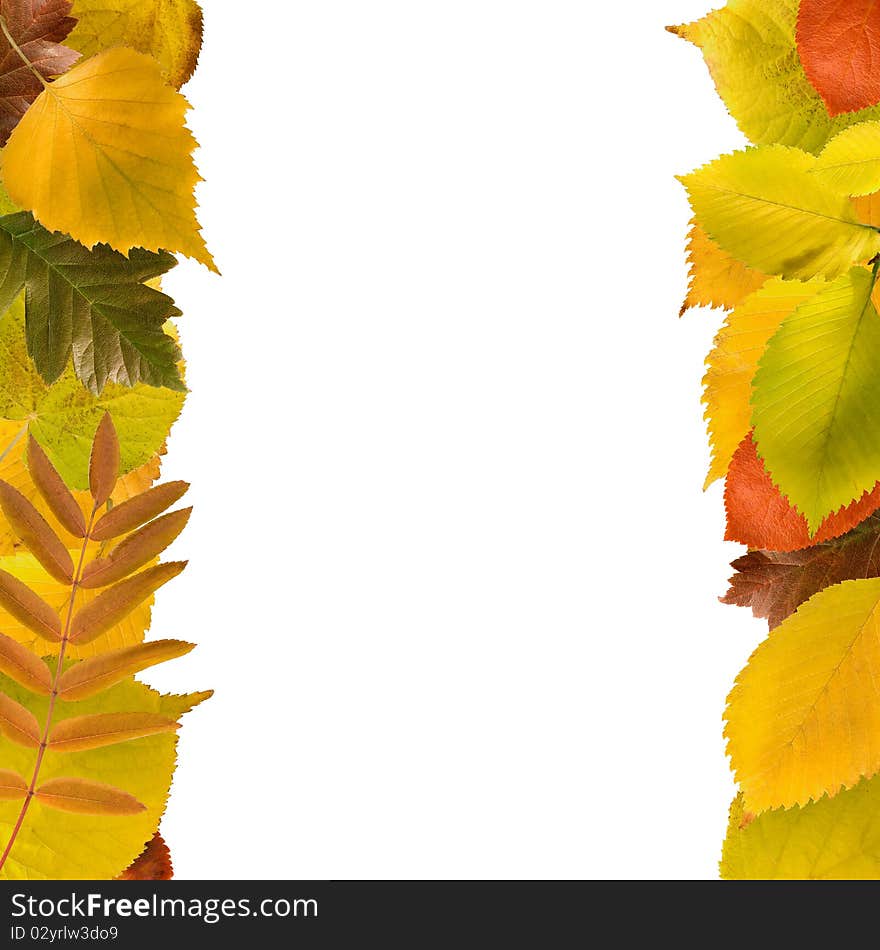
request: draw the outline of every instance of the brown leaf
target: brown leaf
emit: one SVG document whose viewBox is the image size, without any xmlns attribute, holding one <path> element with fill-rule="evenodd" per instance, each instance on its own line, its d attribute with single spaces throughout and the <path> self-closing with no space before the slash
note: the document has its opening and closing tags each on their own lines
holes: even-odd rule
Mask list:
<svg viewBox="0 0 880 950">
<path fill-rule="evenodd" d="M 79 58 L 79 53 L 60 44 L 68 35 L 77 21 L 69 15 L 71 8 L 71 0 L 4 0 L 0 7 L 11 35 L 36 70 L 46 79 L 60 75 L 68 70 Z M 43 90 L 43 85 L 12 47 L 4 35 L 0 32 L 0 147 L 2 147 L 28 107 Z"/>
<path fill-rule="evenodd" d="M 157 832 L 146 846 L 140 856 L 115 880 L 143 880 L 147 881 L 168 880 L 173 879 L 173 868 L 169 850 L 162 836 Z"/>
<path fill-rule="evenodd" d="M 0 801 L 20 800 L 26 797 L 28 787 L 27 782 L 17 773 L 11 770 L 4 769 L 0 769 Z"/>
<path fill-rule="evenodd" d="M 61 583 L 72 584 L 74 571 L 73 561 L 67 548 L 42 515 L 23 495 L 5 481 L 0 480 L 0 507 L 14 531 L 49 574 Z"/>
<path fill-rule="evenodd" d="M 89 480 L 90 488 L 96 508 L 105 504 L 112 494 L 118 476 L 120 464 L 120 450 L 117 436 L 110 414 L 105 412 L 99 424 L 94 438 L 90 460 Z"/>
<path fill-rule="evenodd" d="M 96 559 L 90 563 L 83 573 L 81 586 L 88 589 L 103 587 L 116 582 L 153 560 L 173 542 L 186 525 L 193 509 L 187 508 L 164 515 L 149 523 L 122 541 L 108 556 Z"/>
<path fill-rule="evenodd" d="M 40 494 L 64 529 L 77 538 L 85 537 L 86 525 L 82 510 L 41 447 L 33 437 L 29 435 L 28 444 L 28 466 L 31 477 Z"/>
<path fill-rule="evenodd" d="M 178 640 L 158 640 L 100 654 L 70 666 L 62 675 L 59 684 L 59 698 L 65 701 L 78 701 L 96 694 L 124 679 L 152 666 L 188 654 L 196 645 Z"/>
<path fill-rule="evenodd" d="M 92 540 L 105 541 L 119 536 L 137 528 L 159 515 L 183 496 L 189 487 L 189 483 L 182 481 L 172 481 L 152 488 L 112 508 L 98 520 L 91 534 Z"/>
<path fill-rule="evenodd" d="M 42 695 L 50 695 L 52 688 L 52 677 L 45 662 L 24 646 L 4 634 L 0 633 L 0 671 L 21 685 L 35 693 Z"/>
<path fill-rule="evenodd" d="M 41 741 L 41 728 L 35 716 L 21 704 L 0 691 L 0 729 L 5 737 L 16 744 L 29 748 L 38 748 Z"/>
<path fill-rule="evenodd" d="M 174 732 L 180 727 L 178 722 L 152 713 L 128 712 L 99 714 L 75 717 L 60 721 L 51 730 L 48 747 L 56 752 L 74 752 L 98 748 L 161 733 Z"/>
<path fill-rule="evenodd" d="M 8 572 L 0 569 L 0 605 L 17 620 L 30 630 L 49 642 L 59 642 L 62 638 L 62 627 L 60 618 L 54 609 L 20 580 Z"/>
<path fill-rule="evenodd" d="M 90 642 L 118 623 L 140 603 L 167 582 L 178 575 L 185 567 L 187 562 L 168 562 L 149 569 L 126 579 L 102 592 L 99 596 L 78 611 L 73 619 L 69 638 L 72 643 L 81 644 Z"/>
<path fill-rule="evenodd" d="M 84 814 L 121 816 L 138 814 L 146 810 L 145 806 L 127 792 L 107 784 L 74 777 L 69 778 L 59 777 L 44 782 L 35 792 L 36 799 L 45 805 L 63 811 Z"/>
<path fill-rule="evenodd" d="M 754 550 L 733 561 L 731 566 L 738 572 L 730 578 L 730 588 L 721 601 L 726 604 L 751 607 L 755 616 L 767 618 L 771 629 L 777 626 L 815 593 L 841 581 L 880 576 L 880 515 L 873 515 L 843 537 L 807 548 L 790 552 Z"/>
</svg>

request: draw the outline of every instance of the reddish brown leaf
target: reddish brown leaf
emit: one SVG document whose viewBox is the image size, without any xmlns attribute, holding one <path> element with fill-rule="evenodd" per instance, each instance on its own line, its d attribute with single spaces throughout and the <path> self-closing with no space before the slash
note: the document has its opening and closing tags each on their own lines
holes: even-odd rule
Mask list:
<svg viewBox="0 0 880 950">
<path fill-rule="evenodd" d="M 30 630 L 49 642 L 59 642 L 62 637 L 62 628 L 60 618 L 55 610 L 21 581 L 6 571 L 0 569 L 0 604 L 16 619 Z"/>
<path fill-rule="evenodd" d="M 11 741 L 19 745 L 29 748 L 36 748 L 40 745 L 41 737 L 41 731 L 39 723 L 34 715 L 21 704 L 0 692 L 0 731 Z"/>
<path fill-rule="evenodd" d="M 75 537 L 82 538 L 86 535 L 86 524 L 82 511 L 67 487 L 41 447 L 32 436 L 29 436 L 27 453 L 29 472 L 35 485 L 52 512 L 63 527 Z"/>
<path fill-rule="evenodd" d="M 730 578 L 730 588 L 721 601 L 727 604 L 751 607 L 755 617 L 767 618 L 771 629 L 777 626 L 814 594 L 827 587 L 845 580 L 880 576 L 880 515 L 873 515 L 843 537 L 794 552 L 752 551 L 733 561 L 731 566 L 738 572 Z"/>
<path fill-rule="evenodd" d="M 162 662 L 182 656 L 194 649 L 194 644 L 176 640 L 153 641 L 100 654 L 72 665 L 62 674 L 59 684 L 59 697 L 66 701 L 78 701 L 89 697 L 136 673 Z"/>
<path fill-rule="evenodd" d="M 26 796 L 28 785 L 26 781 L 17 773 L 13 771 L 5 769 L 0 769 L 0 801 L 21 800 Z"/>
<path fill-rule="evenodd" d="M 1 0 L 0 9 L 12 37 L 35 69 L 46 79 L 59 75 L 67 71 L 79 57 L 79 53 L 60 44 L 68 35 L 77 21 L 69 15 L 71 8 L 71 0 Z M 26 65 L 4 35 L 0 32 L 0 146 L 5 145 L 9 136 L 29 106 L 43 90 L 42 83 Z"/>
<path fill-rule="evenodd" d="M 36 799 L 44 805 L 63 811 L 82 814 L 123 816 L 137 814 L 147 810 L 145 806 L 127 792 L 107 784 L 74 777 L 67 778 L 59 777 L 44 782 L 35 792 Z"/>
<path fill-rule="evenodd" d="M 178 722 L 152 713 L 134 712 L 97 714 L 75 717 L 60 721 L 51 730 L 48 747 L 56 752 L 75 752 L 98 748 L 162 733 L 174 732 L 180 727 Z"/>
<path fill-rule="evenodd" d="M 91 536 L 94 540 L 103 541 L 117 537 L 142 525 L 159 515 L 183 496 L 189 487 L 189 483 L 182 481 L 172 481 L 152 488 L 114 507 L 99 519 L 92 532 Z"/>
<path fill-rule="evenodd" d="M 824 101 L 830 115 L 834 116 L 868 107 L 880 101 L 880 70 L 876 67 L 880 59 L 880 5 L 874 0 L 801 0 L 798 12 L 796 36 L 800 59 L 809 80 Z"/>
<path fill-rule="evenodd" d="M 149 569 L 127 579 L 104 591 L 77 612 L 73 619 L 69 638 L 72 643 L 83 644 L 91 642 L 123 619 L 140 603 L 164 584 L 180 573 L 185 567 L 187 562 L 169 562 Z"/>
<path fill-rule="evenodd" d="M 162 836 L 157 832 L 146 846 L 141 854 L 117 880 L 141 881 L 172 880 L 173 876 L 173 868 L 169 850 Z"/>
<path fill-rule="evenodd" d="M 188 522 L 192 508 L 187 508 L 164 515 L 149 523 L 122 541 L 108 556 L 94 560 L 83 572 L 81 586 L 90 589 L 103 587 L 120 580 L 151 561 L 176 539 Z"/>
<path fill-rule="evenodd" d="M 0 671 L 33 692 L 42 695 L 50 695 L 52 687 L 52 677 L 45 662 L 21 644 L 4 634 L 0 634 Z"/>
<path fill-rule="evenodd" d="M 117 435 L 110 414 L 105 413 L 98 426 L 93 443 L 90 460 L 89 480 L 90 488 L 96 508 L 105 504 L 112 494 L 119 473 L 120 451 Z"/>
<path fill-rule="evenodd" d="M 73 583 L 74 566 L 69 551 L 48 523 L 30 501 L 5 481 L 0 480 L 0 507 L 13 530 L 50 575 L 59 582 L 66 584 Z"/>
<path fill-rule="evenodd" d="M 746 544 L 751 548 L 779 551 L 794 551 L 838 537 L 850 530 L 880 507 L 880 484 L 861 498 L 824 519 L 814 537 L 810 537 L 806 520 L 773 483 L 757 453 L 754 441 L 750 434 L 742 442 L 733 456 L 728 472 L 725 490 L 725 506 L 727 513 L 727 525 L 725 539 Z"/>
</svg>

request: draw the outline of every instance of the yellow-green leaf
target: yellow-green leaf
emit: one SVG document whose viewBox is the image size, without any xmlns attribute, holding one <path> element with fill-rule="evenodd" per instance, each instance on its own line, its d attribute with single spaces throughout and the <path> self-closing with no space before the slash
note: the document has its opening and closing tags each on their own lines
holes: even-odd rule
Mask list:
<svg viewBox="0 0 880 950">
<path fill-rule="evenodd" d="M 880 189 L 880 121 L 872 121 L 853 126 L 834 137 L 824 148 L 818 158 L 813 173 L 820 180 L 844 194 L 855 196 L 866 196 Z"/>
</svg>

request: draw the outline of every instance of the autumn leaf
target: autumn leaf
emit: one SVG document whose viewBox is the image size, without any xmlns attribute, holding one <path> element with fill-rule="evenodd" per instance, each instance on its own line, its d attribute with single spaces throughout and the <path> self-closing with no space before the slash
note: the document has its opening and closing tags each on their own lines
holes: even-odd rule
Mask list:
<svg viewBox="0 0 880 950">
<path fill-rule="evenodd" d="M 681 316 L 690 308 L 704 306 L 731 309 L 737 306 L 751 293 L 763 285 L 767 276 L 749 268 L 720 248 L 694 220 L 689 231 L 687 245 L 687 257 L 689 264 L 689 281 L 687 294 L 680 312 Z"/>
<path fill-rule="evenodd" d="M 729 880 L 875 880 L 880 879 L 880 779 L 862 782 L 852 789 L 801 808 L 765 812 L 748 822 L 741 794 L 732 803 L 720 868 L 722 878 Z"/>
<path fill-rule="evenodd" d="M 171 880 L 174 875 L 170 852 L 162 836 L 157 832 L 150 840 L 141 854 L 116 880 L 147 880 L 151 881 L 162 880 Z"/>
<path fill-rule="evenodd" d="M 180 252 L 216 270 L 196 218 L 193 190 L 199 177 L 191 154 L 197 143 L 183 123 L 188 104 L 183 96 L 164 83 L 156 60 L 122 46 L 99 53 L 77 66 L 45 88 L 14 130 L 0 158 L 3 180 L 12 200 L 32 214 L 48 230 L 68 235 L 89 249 L 102 242 L 127 255 L 133 248 Z"/>
<path fill-rule="evenodd" d="M 202 39 L 202 12 L 195 0 L 76 0 L 74 11 L 78 21 L 69 38 L 69 45 L 87 57 L 114 46 L 126 46 L 153 56 L 160 64 L 163 77 L 177 89 L 190 78 L 196 67 Z"/>
<path fill-rule="evenodd" d="M 813 170 L 815 176 L 844 194 L 857 197 L 870 195 L 880 189 L 880 120 L 856 125 L 842 132 L 830 141 L 821 152 Z"/>
<path fill-rule="evenodd" d="M 767 618 L 771 629 L 777 626 L 806 601 L 821 590 L 845 580 L 880 577 L 880 516 L 872 515 L 843 537 L 804 549 L 787 552 L 782 551 L 754 550 L 734 560 L 731 565 L 737 571 L 730 579 L 730 588 L 721 599 L 722 603 L 750 607 L 756 617 Z"/>
<path fill-rule="evenodd" d="M 792 311 L 770 340 L 753 379 L 753 423 L 758 452 L 774 482 L 806 518 L 812 532 L 816 530 L 825 516 L 856 499 L 880 482 L 880 372 L 880 319 L 872 302 L 873 276 L 866 268 L 854 268 Z"/>
<path fill-rule="evenodd" d="M 832 279 L 847 271 L 853 263 L 864 262 L 880 251 L 880 233 L 858 220 L 849 197 L 823 182 L 813 173 L 818 159 L 805 152 L 782 146 L 766 146 L 728 154 L 680 178 L 686 189 L 696 219 L 708 236 L 736 259 L 762 272 L 802 280 L 817 277 Z"/>
<path fill-rule="evenodd" d="M 751 427 L 752 408 L 750 403 L 753 377 L 759 360 L 782 320 L 800 304 L 815 295 L 825 282 L 817 280 L 804 282 L 783 280 L 775 278 L 747 297 L 731 313 L 715 337 L 714 346 L 706 361 L 707 371 L 703 379 L 705 412 L 704 417 L 708 426 L 712 457 L 704 488 L 725 475 L 736 450 Z"/>
<path fill-rule="evenodd" d="M 750 657 L 728 698 L 725 735 L 732 766 L 743 793 L 746 809 L 757 814 L 767 809 L 806 804 L 855 785 L 862 777 L 870 777 L 880 769 L 880 748 L 876 741 L 880 720 L 880 578 L 846 581 L 818 592 L 775 629 Z"/>
<path fill-rule="evenodd" d="M 838 537 L 856 526 L 880 507 L 880 483 L 857 500 L 824 518 L 815 534 L 811 537 L 806 519 L 775 486 L 761 459 L 757 455 L 756 447 L 751 435 L 747 435 L 735 453 L 727 474 L 724 497 L 727 518 L 725 540 L 739 542 L 754 548 L 786 552 L 800 549 Z"/>
<path fill-rule="evenodd" d="M 828 139 L 851 124 L 880 117 L 877 107 L 832 117 L 806 75 L 797 51 L 795 34 L 799 0 L 730 0 L 725 6 L 692 23 L 667 29 L 700 48 L 717 90 L 740 129 L 754 143 L 791 145 L 817 153 Z"/>
<path fill-rule="evenodd" d="M 800 0 L 796 31 L 797 49 L 806 75 L 825 103 L 831 117 L 861 109 L 880 103 L 880 77 L 877 73 L 876 64 L 880 55 L 880 9 L 874 0 Z"/>
<path fill-rule="evenodd" d="M 180 314 L 170 297 L 145 285 L 145 281 L 165 273 L 177 263 L 169 253 L 154 254 L 137 248 L 127 257 L 101 245 L 90 251 L 64 235 L 52 234 L 35 222 L 30 214 L 24 212 L 0 218 L 0 310 L 7 310 L 25 287 L 25 311 L 27 350 L 41 376 L 50 384 L 62 375 L 72 354 L 75 372 L 89 390 L 98 396 L 109 381 L 130 385 L 140 382 L 179 390 L 184 388 L 178 368 L 181 353 L 174 339 L 163 330 L 167 320 Z"/>
<path fill-rule="evenodd" d="M 79 52 L 62 44 L 76 22 L 69 14 L 71 9 L 71 0 L 3 0 L 0 4 L 0 16 L 5 22 L 5 30 L 0 33 L 0 147 L 6 144 L 7 139 L 27 109 L 44 88 L 39 76 L 47 79 L 64 74 L 79 58 Z M 33 68 L 28 67 L 9 41 L 7 31 Z"/>
</svg>

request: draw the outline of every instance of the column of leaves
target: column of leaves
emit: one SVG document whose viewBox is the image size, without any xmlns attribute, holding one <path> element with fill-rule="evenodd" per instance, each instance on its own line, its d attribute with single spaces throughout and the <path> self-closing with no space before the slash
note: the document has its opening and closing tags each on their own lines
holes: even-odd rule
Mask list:
<svg viewBox="0 0 880 950">
<path fill-rule="evenodd" d="M 177 730 L 175 717 L 114 706 L 114 696 L 101 713 L 70 715 L 68 706 L 102 693 L 143 669 L 190 651 L 193 644 L 172 640 L 157 641 L 103 653 L 74 663 L 64 661 L 66 648 L 95 640 L 185 567 L 185 562 L 172 562 L 146 567 L 180 534 L 192 510 L 187 508 L 162 514 L 186 492 L 186 482 L 172 482 L 156 486 L 112 508 L 107 505 L 116 482 L 119 465 L 119 444 L 109 415 L 103 417 L 92 446 L 89 476 L 93 507 L 88 519 L 35 439 L 28 442 L 28 464 L 35 486 L 60 524 L 83 543 L 78 564 L 48 522 L 28 500 L 8 483 L 0 482 L 0 507 L 18 536 L 51 576 L 71 589 L 68 607 L 63 617 L 18 578 L 0 570 L 0 604 L 43 640 L 60 646 L 53 670 L 24 646 L 0 633 L 0 673 L 33 697 L 47 697 L 48 702 L 40 706 L 41 718 L 33 712 L 34 702 L 0 691 L 0 732 L 9 741 L 34 753 L 31 773 L 0 769 L 0 801 L 21 801 L 20 810 L 0 860 L 0 869 L 15 853 L 15 846 L 32 802 L 60 812 L 100 816 L 119 822 L 145 811 L 147 807 L 128 791 L 100 779 L 102 759 L 79 760 L 79 772 L 85 771 L 96 778 L 64 773 L 42 780 L 44 761 Z M 79 589 L 101 589 L 101 593 L 83 607 L 76 604 Z M 142 846 L 147 837 L 140 826 L 133 832 L 133 844 Z M 88 560 L 87 553 L 95 541 L 100 544 L 97 555 Z M 35 819 L 44 824 L 52 820 L 43 813 Z M 55 715 L 63 704 L 65 716 Z"/>
</svg>

